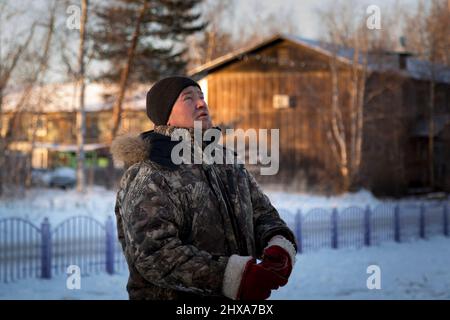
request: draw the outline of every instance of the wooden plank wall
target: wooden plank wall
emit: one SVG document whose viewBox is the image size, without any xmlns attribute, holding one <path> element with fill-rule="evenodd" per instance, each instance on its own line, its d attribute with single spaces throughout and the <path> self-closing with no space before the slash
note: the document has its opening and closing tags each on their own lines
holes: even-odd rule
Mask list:
<svg viewBox="0 0 450 320">
<path fill-rule="evenodd" d="M 208 104 L 215 125 L 226 125 L 233 128 L 241 128 L 245 130 L 250 128 L 259 129 L 280 129 L 280 176 L 291 176 L 302 167 L 314 169 L 321 166 L 323 171 L 332 172 L 336 170 L 336 164 L 332 158 L 323 128 L 324 124 L 322 113 L 327 111 L 326 102 L 329 97 L 323 94 L 323 87 L 328 80 L 327 75 L 322 72 L 260 72 L 255 71 L 251 72 L 217 72 L 208 76 Z M 273 94 L 286 94 L 294 97 L 295 103 L 294 108 L 282 109 L 274 109 L 273 104 Z M 273 181 L 278 177 L 271 177 Z M 307 85 L 309 90 L 304 90 Z"/>
</svg>

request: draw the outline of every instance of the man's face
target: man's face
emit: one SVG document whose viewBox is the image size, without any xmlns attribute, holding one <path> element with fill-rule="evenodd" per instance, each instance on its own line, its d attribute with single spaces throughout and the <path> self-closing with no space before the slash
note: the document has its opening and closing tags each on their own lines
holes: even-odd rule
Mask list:
<svg viewBox="0 0 450 320">
<path fill-rule="evenodd" d="M 186 128 L 194 128 L 194 121 L 202 121 L 202 129 L 207 129 L 212 127 L 212 122 L 209 114 L 208 107 L 204 99 L 202 91 L 197 86 L 189 86 L 182 91 L 178 97 L 172 109 L 169 119 L 167 123 L 168 125 Z"/>
</svg>

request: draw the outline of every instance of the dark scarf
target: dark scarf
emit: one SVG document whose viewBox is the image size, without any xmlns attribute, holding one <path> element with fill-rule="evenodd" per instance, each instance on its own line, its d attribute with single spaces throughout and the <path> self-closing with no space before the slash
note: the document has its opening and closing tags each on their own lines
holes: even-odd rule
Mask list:
<svg viewBox="0 0 450 320">
<path fill-rule="evenodd" d="M 149 144 L 149 159 L 167 168 L 171 169 L 175 169 L 179 166 L 173 163 L 171 158 L 171 154 L 172 150 L 181 140 L 176 141 L 172 141 L 170 136 L 159 133 L 154 130 L 150 130 L 140 134 L 141 138 Z M 214 141 L 214 135 L 210 141 L 203 141 L 202 150 Z M 193 148 L 193 139 L 191 142 L 191 148 Z M 221 129 L 218 127 L 213 127 L 219 130 Z"/>
</svg>

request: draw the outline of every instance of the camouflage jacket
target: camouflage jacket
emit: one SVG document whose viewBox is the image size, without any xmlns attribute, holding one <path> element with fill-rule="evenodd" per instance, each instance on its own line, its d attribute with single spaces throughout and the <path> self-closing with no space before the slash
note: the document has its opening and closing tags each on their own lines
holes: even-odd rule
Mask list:
<svg viewBox="0 0 450 320">
<path fill-rule="evenodd" d="M 294 236 L 253 177 L 242 164 L 186 164 L 174 165 L 170 159 L 171 148 L 176 141 L 171 141 L 170 134 L 176 128 L 171 126 L 156 126 L 153 130 L 137 136 L 126 135 L 116 138 L 111 149 L 114 157 L 125 162 L 128 167 L 121 180 L 117 194 L 115 211 L 119 238 L 128 264 L 130 273 L 127 288 L 130 299 L 172 300 L 197 298 L 226 299 L 221 290 L 225 268 L 229 257 L 233 254 L 260 258 L 264 247 L 272 236 L 279 234 L 295 244 Z M 188 131 L 193 137 L 193 129 L 183 129 Z"/>
</svg>

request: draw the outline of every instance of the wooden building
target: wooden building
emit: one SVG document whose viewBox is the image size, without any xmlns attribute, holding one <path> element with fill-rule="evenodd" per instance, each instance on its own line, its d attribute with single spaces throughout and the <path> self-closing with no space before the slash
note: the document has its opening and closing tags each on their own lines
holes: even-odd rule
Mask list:
<svg viewBox="0 0 450 320">
<path fill-rule="evenodd" d="M 352 49 L 334 49 L 317 41 L 307 40 L 288 35 L 276 35 L 256 45 L 231 53 L 191 70 L 190 75 L 199 81 L 205 93 L 214 122 L 224 127 L 265 129 L 278 128 L 280 133 L 280 170 L 276 176 L 256 176 L 260 181 L 296 190 L 315 190 L 327 193 L 332 193 L 343 190 L 342 175 L 327 136 L 328 125 L 327 116 L 331 113 L 332 89 L 331 62 L 335 61 L 338 71 L 339 99 L 342 103 L 343 122 L 349 127 L 350 117 L 347 106 L 351 97 L 350 84 L 354 66 Z M 358 184 L 378 194 L 399 195 L 419 189 L 430 191 L 430 172 L 428 168 L 427 139 L 429 113 L 428 108 L 430 78 L 427 74 L 429 63 L 417 60 L 405 53 L 383 53 L 369 56 L 363 101 L 363 121 L 361 163 Z M 450 124 L 450 69 L 439 69 L 434 80 L 435 84 L 434 165 L 435 180 L 433 190 L 450 191 L 450 142 L 448 135 Z"/>
</svg>

